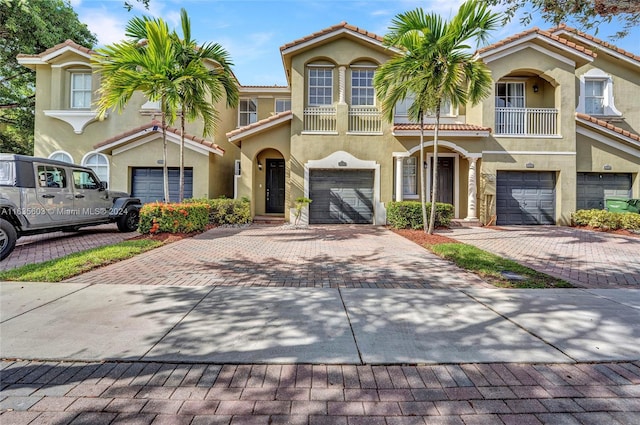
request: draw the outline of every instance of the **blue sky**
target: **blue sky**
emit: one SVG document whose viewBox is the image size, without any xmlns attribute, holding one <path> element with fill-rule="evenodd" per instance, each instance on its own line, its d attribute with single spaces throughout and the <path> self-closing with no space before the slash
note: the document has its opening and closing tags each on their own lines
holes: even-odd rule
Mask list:
<svg viewBox="0 0 640 425">
<path fill-rule="evenodd" d="M 234 71 L 242 85 L 286 85 L 279 48 L 284 44 L 344 21 L 380 35 L 384 35 L 393 17 L 398 14 L 419 7 L 437 12 L 445 19 L 456 13 L 460 0 L 397 0 L 393 1 L 381 0 L 364 1 L 356 0 L 326 0 L 320 1 L 298 0 L 194 0 L 190 1 L 172 0 L 150 0 L 149 11 L 138 5 L 129 13 L 123 8 L 124 0 L 70 0 L 79 17 L 98 37 L 100 46 L 122 40 L 126 23 L 132 16 L 141 15 L 161 17 L 175 28 L 179 28 L 179 15 L 181 6 L 186 9 L 191 20 L 193 37 L 199 42 L 218 42 L 230 52 L 234 65 Z M 533 26 L 545 29 L 553 26 L 541 20 L 523 28 L 517 18 L 495 32 L 493 42 Z M 625 38 L 614 43 L 621 48 L 639 54 L 640 27 Z M 620 24 L 601 25 L 597 37 L 609 42 L 608 37 L 616 32 Z"/>
</svg>

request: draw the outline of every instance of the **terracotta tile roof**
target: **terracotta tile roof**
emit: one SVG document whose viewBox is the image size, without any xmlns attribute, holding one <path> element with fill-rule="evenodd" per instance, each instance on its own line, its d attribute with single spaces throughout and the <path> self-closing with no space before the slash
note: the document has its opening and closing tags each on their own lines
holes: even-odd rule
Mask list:
<svg viewBox="0 0 640 425">
<path fill-rule="evenodd" d="M 548 30 L 549 33 L 554 33 L 562 31 L 566 31 L 575 34 L 603 47 L 613 50 L 620 54 L 636 61 L 640 62 L 640 56 L 627 51 L 607 42 L 606 42 L 591 35 L 583 32 L 575 28 L 570 27 L 564 24 L 560 24 L 559 26 Z"/>
<path fill-rule="evenodd" d="M 332 26 L 286 44 L 280 47 L 280 50 L 283 51 L 287 49 L 306 42 L 310 41 L 314 39 L 341 29 L 347 29 L 351 31 L 356 32 L 377 41 L 382 42 L 384 38 L 375 34 L 365 30 L 349 24 L 343 21 L 339 24 Z"/>
<path fill-rule="evenodd" d="M 80 45 L 72 40 L 68 39 L 62 43 L 56 45 L 38 54 L 33 55 L 25 54 L 18 54 L 17 57 L 37 57 L 41 58 L 49 55 L 53 53 L 66 47 L 70 47 L 90 55 L 95 53 L 94 51 L 86 47 Z"/>
<path fill-rule="evenodd" d="M 227 138 L 233 138 L 233 137 L 243 133 L 269 124 L 291 115 L 292 117 L 292 111 L 285 111 L 280 113 L 273 115 L 265 119 L 258 121 L 247 126 L 241 127 L 230 132 L 226 133 Z"/>
<path fill-rule="evenodd" d="M 490 132 L 492 128 L 484 127 L 472 124 L 440 124 L 439 131 L 467 131 L 471 132 L 486 131 Z M 401 124 L 395 124 L 393 130 L 396 131 L 420 131 L 420 124 L 410 123 L 403 123 Z M 435 124 L 425 124 L 423 128 L 427 131 L 435 131 Z"/>
<path fill-rule="evenodd" d="M 110 138 L 93 146 L 96 149 L 113 143 L 146 130 L 155 131 L 161 134 L 162 122 L 155 120 Z M 218 150 L 224 153 L 226 151 L 218 145 L 212 142 L 197 136 L 192 135 L 185 133 L 185 139 L 189 140 L 209 148 L 212 149 Z M 179 129 L 165 125 L 166 131 L 180 136 L 181 132 Z"/>
<path fill-rule="evenodd" d="M 535 27 L 522 32 L 506 38 L 498 42 L 480 49 L 476 53 L 480 54 L 497 48 L 518 40 L 536 32 L 537 34 L 562 44 L 577 51 L 593 57 L 597 56 L 594 52 L 586 48 L 575 43 L 562 38 L 547 31 L 542 30 L 536 27 Z"/>
<path fill-rule="evenodd" d="M 603 120 L 601 120 L 590 115 L 582 113 L 576 113 L 576 117 L 580 119 L 584 120 L 602 127 L 614 132 L 631 139 L 637 142 L 640 142 L 640 136 L 636 134 L 623 129 Z"/>
</svg>

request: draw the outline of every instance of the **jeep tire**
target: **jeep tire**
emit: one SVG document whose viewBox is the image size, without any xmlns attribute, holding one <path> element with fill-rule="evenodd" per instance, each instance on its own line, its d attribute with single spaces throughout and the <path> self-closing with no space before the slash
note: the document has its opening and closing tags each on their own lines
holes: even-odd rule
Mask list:
<svg viewBox="0 0 640 425">
<path fill-rule="evenodd" d="M 125 210 L 124 214 L 119 217 L 117 221 L 117 226 L 120 232 L 132 232 L 138 229 L 139 216 L 139 212 L 137 208 L 132 208 L 130 207 Z"/>
<path fill-rule="evenodd" d="M 16 230 L 12 224 L 8 221 L 4 219 L 0 218 L 0 260 L 5 259 L 13 250 L 15 246 L 17 238 L 17 234 Z"/>
</svg>

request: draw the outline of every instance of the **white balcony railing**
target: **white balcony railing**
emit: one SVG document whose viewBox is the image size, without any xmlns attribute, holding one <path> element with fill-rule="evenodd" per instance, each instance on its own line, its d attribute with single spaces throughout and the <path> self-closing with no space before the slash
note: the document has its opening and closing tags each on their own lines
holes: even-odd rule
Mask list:
<svg viewBox="0 0 640 425">
<path fill-rule="evenodd" d="M 367 107 L 351 107 L 349 111 L 349 132 L 354 133 L 363 133 L 376 134 L 382 132 L 382 120 L 380 112 L 377 108 Z"/>
<path fill-rule="evenodd" d="M 558 110 L 554 108 L 526 108 L 496 107 L 496 117 L 495 134 L 503 135 L 526 136 L 554 136 L 558 135 L 557 126 Z"/>
<path fill-rule="evenodd" d="M 304 109 L 304 132 L 330 133 L 337 132 L 337 113 L 335 107 L 310 107 Z"/>
</svg>

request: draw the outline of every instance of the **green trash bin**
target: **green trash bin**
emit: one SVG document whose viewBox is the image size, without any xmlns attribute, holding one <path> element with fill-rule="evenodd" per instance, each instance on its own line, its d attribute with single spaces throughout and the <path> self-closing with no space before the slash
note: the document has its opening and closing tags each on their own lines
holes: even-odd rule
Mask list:
<svg viewBox="0 0 640 425">
<path fill-rule="evenodd" d="M 610 197 L 605 200 L 606 210 L 612 212 L 616 212 L 625 213 L 627 212 L 640 213 L 640 199 L 633 199 L 618 197 Z"/>
</svg>

